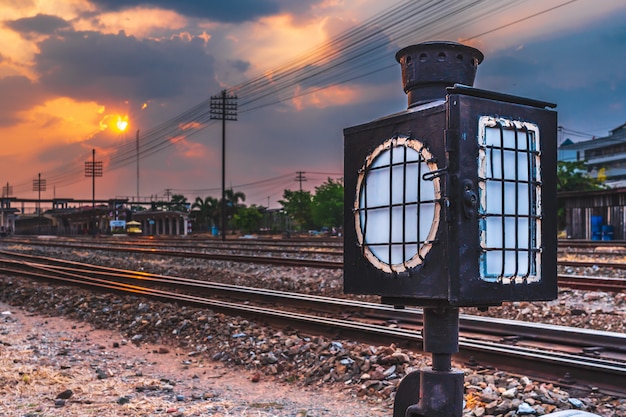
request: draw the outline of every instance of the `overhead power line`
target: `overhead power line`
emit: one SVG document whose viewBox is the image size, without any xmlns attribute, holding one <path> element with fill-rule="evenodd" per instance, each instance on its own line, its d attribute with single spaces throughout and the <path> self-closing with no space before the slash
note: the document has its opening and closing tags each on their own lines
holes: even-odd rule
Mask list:
<svg viewBox="0 0 626 417">
<path fill-rule="evenodd" d="M 487 26 L 490 19 L 527 0 L 405 0 L 345 31 L 329 41 L 293 59 L 285 64 L 264 72 L 253 78 L 229 89 L 226 93 L 239 95 L 239 113 L 245 113 L 300 97 L 336 85 L 353 81 L 398 65 L 391 58 L 398 47 L 444 37 L 454 31 L 483 21 L 482 27 Z M 215 123 L 211 118 L 210 97 L 167 121 L 143 131 L 140 140 L 141 153 L 138 159 L 145 159 L 195 135 Z M 107 168 L 109 172 L 137 162 L 136 144 L 128 142 L 120 145 L 109 158 Z M 63 169 L 46 174 L 49 182 L 60 188 L 81 181 L 81 168 L 65 165 Z M 468 38 L 474 39 L 572 3 L 577 0 L 572 0 L 562 4 Z M 24 190 L 28 183 L 14 185 L 16 192 Z M 77 165 L 85 156 L 75 159 Z"/>
<path fill-rule="evenodd" d="M 579 0 L 570 0 L 555 6 L 516 20 L 481 33 L 468 38 L 463 39 L 464 42 L 478 38 L 483 36 L 500 30 L 517 24 L 533 18 L 547 13 L 571 4 Z"/>
</svg>

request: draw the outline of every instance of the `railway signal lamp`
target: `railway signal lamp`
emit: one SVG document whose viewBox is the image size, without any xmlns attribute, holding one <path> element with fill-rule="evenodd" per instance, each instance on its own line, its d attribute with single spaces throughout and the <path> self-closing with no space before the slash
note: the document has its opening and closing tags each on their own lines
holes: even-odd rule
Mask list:
<svg viewBox="0 0 626 417">
<path fill-rule="evenodd" d="M 451 42 L 430 42 L 404 48 L 396 54 L 409 104 L 405 111 L 344 130 L 345 161 L 344 289 L 346 293 L 382 295 L 382 301 L 397 305 L 489 306 L 515 300 L 547 300 L 556 298 L 556 115 L 550 103 L 472 88 L 477 67 L 484 57 L 478 49 Z"/>
<path fill-rule="evenodd" d="M 398 305 L 424 305 L 423 350 L 432 353 L 432 366 L 407 375 L 398 386 L 394 406 L 394 417 L 418 417 L 461 416 L 463 407 L 463 371 L 452 369 L 452 354 L 458 352 L 459 307 L 497 305 L 504 301 L 527 300 L 548 300 L 556 297 L 556 114 L 549 103 L 472 88 L 477 67 L 484 57 L 478 49 L 451 42 L 429 42 L 405 48 L 396 53 L 409 103 L 408 110 L 344 130 L 344 187 L 345 192 L 344 233 L 344 291 L 348 293 L 381 295 L 382 301 Z"/>
</svg>

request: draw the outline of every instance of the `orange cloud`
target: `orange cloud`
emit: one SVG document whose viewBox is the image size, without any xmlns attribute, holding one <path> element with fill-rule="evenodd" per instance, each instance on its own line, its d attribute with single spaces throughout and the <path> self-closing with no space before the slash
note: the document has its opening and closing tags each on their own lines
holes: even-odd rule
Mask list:
<svg viewBox="0 0 626 417">
<path fill-rule="evenodd" d="M 300 111 L 308 107 L 323 108 L 334 106 L 343 105 L 353 102 L 359 95 L 359 89 L 344 85 L 336 85 L 324 89 L 311 92 L 310 93 L 305 90 L 303 90 L 299 87 L 295 90 L 292 102 L 297 110 Z"/>
<path fill-rule="evenodd" d="M 189 159 L 205 161 L 211 153 L 208 148 L 204 145 L 196 142 L 188 141 L 185 135 L 178 135 L 168 138 L 169 142 L 175 146 L 176 152 L 177 154 Z"/>
<path fill-rule="evenodd" d="M 303 51 L 309 51 L 327 39 L 327 35 L 324 29 L 324 20 L 318 20 L 303 24 L 296 24 L 290 15 L 277 15 L 263 18 L 256 22 L 247 24 L 241 33 L 246 35 L 246 39 L 241 39 L 237 46 L 241 48 L 239 54 L 251 62 L 263 63 L 264 67 L 258 69 L 263 70 L 288 62 Z M 247 39 L 253 39 L 253 42 L 247 42 Z"/>
<path fill-rule="evenodd" d="M 22 131 L 29 131 L 35 136 L 40 138 L 38 142 L 63 143 L 81 142 L 89 138 L 92 133 L 97 129 L 101 106 L 94 102 L 78 102 L 66 97 L 62 97 L 55 99 L 49 100 L 42 104 L 22 113 Z"/>
<path fill-rule="evenodd" d="M 195 121 L 191 121 L 183 124 L 179 124 L 179 128 L 184 131 L 190 129 L 199 129 L 203 127 L 204 126 L 200 123 Z"/>
<path fill-rule="evenodd" d="M 96 30 L 102 33 L 116 34 L 123 30 L 127 35 L 134 36 L 140 38 L 159 36 L 166 30 L 178 30 L 184 28 L 187 22 L 185 18 L 172 11 L 153 8 L 136 7 L 132 9 L 125 9 L 121 11 L 100 14 L 95 22 L 91 19 L 80 20 L 74 25 L 77 30 Z"/>
</svg>

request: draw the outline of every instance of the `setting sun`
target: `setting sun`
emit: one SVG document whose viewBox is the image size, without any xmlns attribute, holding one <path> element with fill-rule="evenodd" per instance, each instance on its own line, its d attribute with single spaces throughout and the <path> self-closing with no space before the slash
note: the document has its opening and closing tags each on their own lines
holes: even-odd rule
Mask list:
<svg viewBox="0 0 626 417">
<path fill-rule="evenodd" d="M 116 114 L 112 115 L 110 114 L 103 117 L 101 121 L 99 122 L 100 130 L 103 131 L 109 128 L 114 129 L 120 132 L 124 132 L 127 128 L 129 123 L 127 115 L 123 116 Z"/>
<path fill-rule="evenodd" d="M 128 126 L 128 122 L 126 117 L 123 118 L 120 116 L 117 117 L 116 125 L 117 129 L 122 132 L 125 131 Z"/>
</svg>

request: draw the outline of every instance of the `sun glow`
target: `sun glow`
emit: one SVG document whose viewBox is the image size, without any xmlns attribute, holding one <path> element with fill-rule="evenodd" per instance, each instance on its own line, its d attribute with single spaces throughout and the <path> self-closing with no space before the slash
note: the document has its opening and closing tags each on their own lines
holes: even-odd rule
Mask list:
<svg viewBox="0 0 626 417">
<path fill-rule="evenodd" d="M 126 130 L 128 126 L 128 122 L 127 117 L 122 118 L 121 116 L 118 116 L 116 123 L 116 126 L 118 130 L 122 132 Z"/>
<path fill-rule="evenodd" d="M 124 132 L 128 128 L 128 124 L 129 124 L 127 115 L 123 116 L 118 114 L 112 115 L 105 115 L 99 123 L 100 130 L 103 131 L 109 128 L 115 129 L 120 132 Z"/>
</svg>

